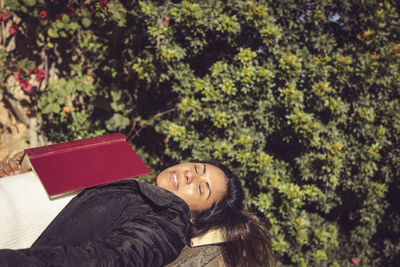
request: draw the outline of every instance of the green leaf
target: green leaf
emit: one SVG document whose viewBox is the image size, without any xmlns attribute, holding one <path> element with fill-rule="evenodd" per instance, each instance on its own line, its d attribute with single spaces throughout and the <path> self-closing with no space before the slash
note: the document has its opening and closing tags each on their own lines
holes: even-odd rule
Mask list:
<svg viewBox="0 0 400 267">
<path fill-rule="evenodd" d="M 58 38 L 59 36 L 58 32 L 54 29 L 53 28 L 49 28 L 47 32 L 50 37 L 53 38 Z"/>
<path fill-rule="evenodd" d="M 111 131 L 121 131 L 125 129 L 130 123 L 130 120 L 126 117 L 118 113 L 115 113 L 106 123 L 106 128 Z"/>
<path fill-rule="evenodd" d="M 52 27 L 54 27 L 56 29 L 64 29 L 65 27 L 65 23 L 61 20 L 55 20 L 57 21 L 53 22 Z"/>
<path fill-rule="evenodd" d="M 36 0 L 23 0 L 24 4 L 30 7 L 32 7 L 36 5 Z"/>
<path fill-rule="evenodd" d="M 60 111 L 60 107 L 59 105 L 54 103 L 52 103 L 48 104 L 43 110 L 42 108 L 42 113 L 44 114 L 55 113 L 59 113 Z"/>
<path fill-rule="evenodd" d="M 85 17 L 82 19 L 82 25 L 87 28 L 91 25 L 91 20 Z"/>
<path fill-rule="evenodd" d="M 28 8 L 24 5 L 20 6 L 19 5 L 20 11 L 22 11 L 23 13 L 27 13 L 28 12 Z"/>
<path fill-rule="evenodd" d="M 17 62 L 17 66 L 22 69 L 26 69 L 28 70 L 34 67 L 35 65 L 36 64 L 32 61 L 26 59 L 22 59 Z"/>
<path fill-rule="evenodd" d="M 67 33 L 63 30 L 60 30 L 59 33 L 60 36 L 64 38 L 68 37 Z"/>
<path fill-rule="evenodd" d="M 76 22 L 72 22 L 69 24 L 69 28 L 72 30 L 77 30 L 79 28 L 79 24 Z"/>
<path fill-rule="evenodd" d="M 62 23 L 63 21 L 66 25 L 70 20 L 70 18 L 67 14 L 63 14 L 62 19 Z"/>
</svg>

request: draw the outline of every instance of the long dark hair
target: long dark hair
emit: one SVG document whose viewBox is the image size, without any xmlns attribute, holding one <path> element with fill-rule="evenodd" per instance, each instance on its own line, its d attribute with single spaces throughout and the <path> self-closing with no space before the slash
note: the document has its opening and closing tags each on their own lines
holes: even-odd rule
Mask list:
<svg viewBox="0 0 400 267">
<path fill-rule="evenodd" d="M 274 266 L 274 261 L 272 253 L 271 240 L 268 232 L 267 225 L 254 215 L 243 209 L 244 192 L 239 179 L 231 170 L 221 163 L 214 161 L 199 161 L 202 163 L 206 163 L 217 167 L 223 171 L 227 180 L 227 191 L 224 197 L 213 205 L 210 209 L 200 211 L 194 214 L 190 230 L 191 237 L 203 235 L 211 229 L 220 228 L 224 236 L 224 240 L 229 240 L 223 244 L 224 248 L 223 253 L 224 260 L 227 266 Z"/>
</svg>

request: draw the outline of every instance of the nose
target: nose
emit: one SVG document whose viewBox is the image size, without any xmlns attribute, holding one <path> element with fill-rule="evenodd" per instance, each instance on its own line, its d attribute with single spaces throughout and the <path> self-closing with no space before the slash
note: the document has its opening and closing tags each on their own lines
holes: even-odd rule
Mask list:
<svg viewBox="0 0 400 267">
<path fill-rule="evenodd" d="M 190 170 L 186 170 L 185 173 L 186 182 L 187 184 L 191 184 L 195 178 L 196 174 L 192 171 Z"/>
</svg>

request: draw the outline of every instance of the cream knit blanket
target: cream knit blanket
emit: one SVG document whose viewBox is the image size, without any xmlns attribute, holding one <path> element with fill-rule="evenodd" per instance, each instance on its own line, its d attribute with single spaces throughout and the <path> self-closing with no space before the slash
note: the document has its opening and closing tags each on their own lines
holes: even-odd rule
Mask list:
<svg viewBox="0 0 400 267">
<path fill-rule="evenodd" d="M 77 193 L 76 192 L 61 196 L 50 200 L 43 186 L 40 181 L 32 172 L 1 178 L 0 179 L 0 249 L 8 248 L 12 249 L 29 248 L 32 244 L 55 217 Z"/>
</svg>

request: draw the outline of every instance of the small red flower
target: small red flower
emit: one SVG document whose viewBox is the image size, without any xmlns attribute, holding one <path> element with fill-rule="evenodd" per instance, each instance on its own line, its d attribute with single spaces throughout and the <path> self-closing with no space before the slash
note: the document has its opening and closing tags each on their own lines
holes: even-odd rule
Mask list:
<svg viewBox="0 0 400 267">
<path fill-rule="evenodd" d="M 170 18 L 171 17 L 168 16 L 164 17 L 163 24 L 164 26 L 168 26 L 170 22 Z"/>
<path fill-rule="evenodd" d="M 11 27 L 9 29 L 9 34 L 12 35 L 16 35 L 18 31 L 18 24 L 14 22 L 13 22 Z"/>
<path fill-rule="evenodd" d="M 3 10 L 2 14 L 1 12 L 0 15 L 0 22 L 4 21 L 5 23 L 9 18 L 8 10 Z"/>
<path fill-rule="evenodd" d="M 62 18 L 64 14 L 60 13 L 58 15 L 57 13 L 55 17 L 57 18 L 55 19 L 62 19 Z"/>
<path fill-rule="evenodd" d="M 104 5 L 106 5 L 108 1 L 109 0 L 98 0 Z"/>
<path fill-rule="evenodd" d="M 33 85 L 29 84 L 28 80 L 24 79 L 23 78 L 20 82 L 20 86 L 22 87 L 25 92 L 31 93 L 32 91 L 32 86 Z"/>
<path fill-rule="evenodd" d="M 68 13 L 74 13 L 75 11 L 74 7 L 68 7 L 67 11 L 68 9 Z"/>
<path fill-rule="evenodd" d="M 360 263 L 359 258 L 352 258 L 352 260 L 353 264 L 358 265 Z"/>
<path fill-rule="evenodd" d="M 37 69 L 37 67 L 34 67 L 30 69 L 28 73 L 30 75 L 35 74 Z"/>
<path fill-rule="evenodd" d="M 35 74 L 36 76 L 35 80 L 40 83 L 46 75 L 47 74 L 45 70 L 40 69 L 36 67 L 32 68 L 29 72 L 29 75 Z"/>
<path fill-rule="evenodd" d="M 38 18 L 45 19 L 47 16 L 47 12 L 45 10 L 41 10 L 43 11 L 40 11 L 38 15 L 40 17 Z"/>
<path fill-rule="evenodd" d="M 18 69 L 18 70 L 14 75 L 15 80 L 17 81 L 21 81 L 22 77 L 21 69 Z"/>
<path fill-rule="evenodd" d="M 38 70 L 38 73 L 37 71 L 35 80 L 39 82 L 39 83 L 42 82 L 43 78 L 46 76 L 46 72 L 43 70 Z"/>
</svg>

